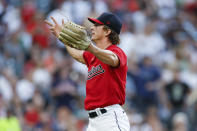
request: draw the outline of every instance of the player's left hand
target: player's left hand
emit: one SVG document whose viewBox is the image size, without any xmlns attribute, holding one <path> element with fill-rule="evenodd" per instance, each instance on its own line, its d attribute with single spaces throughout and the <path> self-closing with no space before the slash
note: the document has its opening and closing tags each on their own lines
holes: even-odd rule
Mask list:
<svg viewBox="0 0 197 131">
<path fill-rule="evenodd" d="M 91 41 L 88 35 L 87 36 L 87 32 L 85 28 L 85 27 L 75 24 L 74 22 L 69 21 L 64 24 L 63 23 L 63 27 L 60 33 L 58 39 L 59 37 L 59 40 L 65 43 L 69 43 L 69 47 L 70 46 L 76 49 L 81 50 L 86 50 L 89 46 L 91 43 Z"/>
<path fill-rule="evenodd" d="M 45 23 L 49 25 L 50 27 L 51 32 L 61 41 L 66 45 L 67 45 L 73 48 L 80 50 L 86 50 L 89 46 L 91 42 L 91 41 L 87 34 L 85 27 L 83 27 L 74 23 L 75 22 L 67 21 L 65 24 L 63 20 L 62 21 L 62 25 L 59 25 L 53 17 L 51 17 L 51 18 L 54 23 L 55 24 L 50 23 L 49 21 L 45 20 Z"/>
</svg>

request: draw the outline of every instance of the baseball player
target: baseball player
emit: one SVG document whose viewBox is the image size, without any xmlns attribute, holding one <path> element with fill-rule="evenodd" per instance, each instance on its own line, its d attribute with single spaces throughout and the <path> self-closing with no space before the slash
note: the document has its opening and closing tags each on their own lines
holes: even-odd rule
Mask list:
<svg viewBox="0 0 197 131">
<path fill-rule="evenodd" d="M 70 21 L 66 23 L 62 22 L 60 26 L 52 16 L 51 18 L 55 24 L 45 21 L 50 27 L 51 32 L 61 41 L 64 43 L 69 53 L 73 58 L 82 63 L 87 65 L 88 69 L 88 75 L 86 85 L 86 89 L 85 108 L 89 115 L 89 123 L 87 131 L 129 131 L 130 127 L 128 118 L 125 112 L 121 107 L 125 102 L 125 89 L 127 69 L 127 58 L 125 54 L 117 45 L 119 42 L 119 35 L 121 30 L 122 24 L 118 17 L 114 14 L 110 13 L 103 13 L 96 19 L 92 18 L 88 18 L 89 21 L 93 23 L 93 25 L 91 28 L 92 36 L 90 40 L 84 28 Z"/>
</svg>

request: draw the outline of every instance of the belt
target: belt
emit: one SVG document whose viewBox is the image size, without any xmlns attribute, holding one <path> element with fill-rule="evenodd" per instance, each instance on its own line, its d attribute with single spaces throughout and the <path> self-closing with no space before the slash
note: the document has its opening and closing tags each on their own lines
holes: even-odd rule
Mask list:
<svg viewBox="0 0 197 131">
<path fill-rule="evenodd" d="M 88 113 L 90 118 L 94 118 L 98 116 L 107 112 L 107 110 L 103 108 L 101 109 L 97 109 L 94 111 L 92 111 Z"/>
</svg>

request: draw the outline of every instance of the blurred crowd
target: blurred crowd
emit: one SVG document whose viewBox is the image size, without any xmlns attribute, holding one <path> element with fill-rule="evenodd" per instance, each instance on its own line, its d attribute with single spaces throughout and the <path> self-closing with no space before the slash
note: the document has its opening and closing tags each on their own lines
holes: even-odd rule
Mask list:
<svg viewBox="0 0 197 131">
<path fill-rule="evenodd" d="M 123 23 L 123 27 L 120 37 L 121 41 L 119 46 L 124 50 L 128 58 L 128 66 L 126 102 L 124 106 L 129 118 L 131 126 L 131 131 L 197 131 L 197 0 L 0 0 L 0 131 L 85 131 L 88 123 L 88 115 L 84 108 L 85 88 L 87 73 L 87 67 L 77 62 L 70 57 L 63 44 L 60 42 L 50 33 L 48 28 L 43 21 L 53 16 L 59 23 L 63 19 L 73 21 L 90 29 L 91 23 L 87 21 L 87 17 L 91 17 L 95 18 L 102 13 L 108 11 L 117 14 L 121 19 Z"/>
</svg>

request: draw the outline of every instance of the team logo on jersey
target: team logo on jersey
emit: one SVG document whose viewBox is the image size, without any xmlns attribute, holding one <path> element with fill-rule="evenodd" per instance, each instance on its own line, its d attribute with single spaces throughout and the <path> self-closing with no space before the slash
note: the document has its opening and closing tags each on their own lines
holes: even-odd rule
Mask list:
<svg viewBox="0 0 197 131">
<path fill-rule="evenodd" d="M 96 76 L 105 72 L 105 71 L 100 64 L 95 67 L 93 66 L 91 70 L 89 71 L 88 72 L 88 79 L 86 80 L 88 80 Z"/>
</svg>

